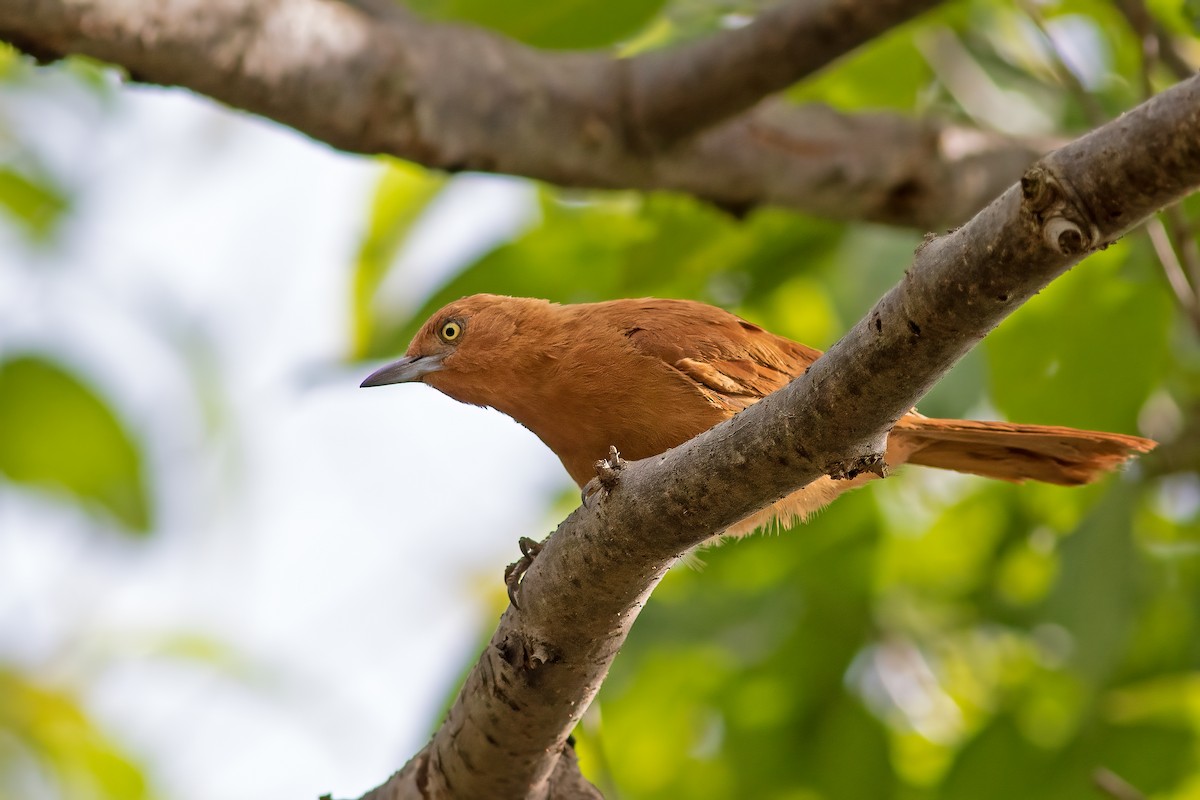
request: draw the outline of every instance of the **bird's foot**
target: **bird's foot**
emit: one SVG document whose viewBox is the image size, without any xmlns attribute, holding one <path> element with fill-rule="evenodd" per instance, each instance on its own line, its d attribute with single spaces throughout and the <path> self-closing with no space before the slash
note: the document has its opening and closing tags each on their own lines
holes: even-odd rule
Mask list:
<svg viewBox="0 0 1200 800">
<path fill-rule="evenodd" d="M 873 454 L 848 462 L 838 461 L 826 466 L 826 474 L 834 480 L 851 480 L 865 473 L 869 473 L 883 479 L 889 474 L 887 465 L 882 454 Z"/>
<path fill-rule="evenodd" d="M 513 607 L 519 610 L 519 605 L 516 595 L 523 577 L 545 545 L 526 537 L 520 537 L 518 543 L 522 554 L 521 558 L 506 567 L 504 576 L 508 597 Z"/>
<path fill-rule="evenodd" d="M 622 457 L 615 446 L 610 446 L 607 458 L 596 461 L 594 465 L 597 476 L 587 483 L 582 490 L 581 497 L 582 504 L 590 509 L 592 500 L 596 495 L 610 493 L 617 485 L 620 479 L 620 474 L 624 469 L 627 463 Z"/>
</svg>

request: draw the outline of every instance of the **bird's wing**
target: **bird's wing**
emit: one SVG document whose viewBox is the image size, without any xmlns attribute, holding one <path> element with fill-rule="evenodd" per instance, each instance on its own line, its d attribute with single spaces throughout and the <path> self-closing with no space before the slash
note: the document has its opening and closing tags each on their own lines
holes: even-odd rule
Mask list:
<svg viewBox="0 0 1200 800">
<path fill-rule="evenodd" d="M 641 303 L 628 318 L 624 334 L 640 352 L 662 360 L 680 373 L 714 404 L 733 412 L 740 410 L 782 387 L 801 374 L 821 355 L 820 351 L 778 336 L 718 308 L 688 301 L 648 300 Z"/>
</svg>

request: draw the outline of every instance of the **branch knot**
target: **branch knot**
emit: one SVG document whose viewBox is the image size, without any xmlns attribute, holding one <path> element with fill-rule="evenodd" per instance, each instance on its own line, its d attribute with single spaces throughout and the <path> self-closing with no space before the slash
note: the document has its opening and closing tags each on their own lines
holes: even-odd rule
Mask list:
<svg viewBox="0 0 1200 800">
<path fill-rule="evenodd" d="M 1041 165 L 1033 165 L 1022 177 L 1020 183 L 1025 207 L 1041 229 L 1043 239 L 1047 245 L 1061 254 L 1069 256 L 1082 254 L 1097 246 L 1100 236 L 1099 228 L 1092 222 L 1082 199 L 1046 167 Z"/>
</svg>

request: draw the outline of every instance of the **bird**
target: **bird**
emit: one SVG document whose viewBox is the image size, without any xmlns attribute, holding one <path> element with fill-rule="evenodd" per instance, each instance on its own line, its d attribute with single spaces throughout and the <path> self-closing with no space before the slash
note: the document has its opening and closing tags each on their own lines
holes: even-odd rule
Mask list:
<svg viewBox="0 0 1200 800">
<path fill-rule="evenodd" d="M 667 451 L 734 415 L 798 377 L 822 355 L 821 351 L 778 335 L 718 307 L 692 300 L 647 298 L 559 305 L 542 299 L 476 294 L 450 303 L 433 314 L 416 333 L 404 357 L 371 373 L 361 387 L 421 382 L 463 403 L 497 409 L 530 430 L 557 455 L 569 475 L 582 489 L 595 477 L 596 466 L 614 446 L 625 460 L 641 460 Z M 1030 480 L 1062 485 L 1085 485 L 1156 445 L 1153 439 L 1055 426 L 925 417 L 913 410 L 901 418 L 888 435 L 885 459 L 888 469 L 905 463 L 950 470 L 1018 483 Z M 877 477 L 866 472 L 850 480 L 819 479 L 729 527 L 719 535 L 740 537 L 761 528 L 792 527 L 848 490 Z"/>
</svg>

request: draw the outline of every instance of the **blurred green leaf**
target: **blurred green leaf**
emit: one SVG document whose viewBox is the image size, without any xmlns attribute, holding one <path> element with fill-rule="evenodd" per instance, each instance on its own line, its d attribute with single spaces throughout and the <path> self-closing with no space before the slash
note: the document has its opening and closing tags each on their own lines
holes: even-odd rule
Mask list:
<svg viewBox="0 0 1200 800">
<path fill-rule="evenodd" d="M 1130 634 L 1137 607 L 1137 595 L 1141 576 L 1133 567 L 1137 562 L 1132 533 L 1133 489 L 1124 483 L 1114 486 L 1074 533 L 1059 547 L 1060 575 L 1046 602 L 1045 619 L 1064 628 L 1071 636 L 1070 660 L 1079 674 L 1091 680 L 1094 686 L 1102 686 L 1115 667 Z"/>
<path fill-rule="evenodd" d="M 1148 0 L 1147 6 L 1157 19 L 1164 22 L 1169 30 L 1181 33 L 1189 33 L 1194 36 L 1200 35 L 1200 0 Z"/>
<path fill-rule="evenodd" d="M 1146 582 L 1156 590 L 1148 591 L 1136 622 L 1125 663 L 1128 674 L 1141 678 L 1155 673 L 1197 669 L 1200 664 L 1200 603 L 1196 599 L 1200 594 L 1200 516 L 1189 524 L 1166 520 L 1160 513 L 1165 484 L 1175 480 L 1169 479 L 1142 494 L 1140 506 L 1135 513 L 1135 536 L 1147 573 Z M 1185 493 L 1197 483 L 1184 481 L 1179 488 Z M 1200 719 L 1200 704 L 1195 704 L 1196 716 Z"/>
<path fill-rule="evenodd" d="M 869 714 L 855 698 L 844 695 L 832 705 L 820 721 L 821 736 L 815 738 L 815 748 L 807 758 L 819 796 L 849 800 L 856 798 L 887 798 L 895 795 L 895 778 L 889 755 L 888 744 L 881 721 Z"/>
<path fill-rule="evenodd" d="M 1172 308 L 1152 261 L 1132 258 L 1133 251 L 1126 242 L 1090 256 L 1087 263 L 1066 274 L 1020 309 L 985 340 L 993 401 L 1009 419 L 1020 422 L 1058 424 L 1101 430 L 1136 432 L 1138 413 L 1168 366 Z"/>
<path fill-rule="evenodd" d="M 564 0 L 554 3 L 531 3 L 518 0 L 415 0 L 409 4 L 417 11 L 438 19 L 459 21 L 490 28 L 531 45 L 546 48 L 577 49 L 596 48 L 614 44 L 632 35 L 654 18 L 665 4 L 665 0 Z"/>
<path fill-rule="evenodd" d="M 117 75 L 122 74 L 122 70 L 110 63 L 84 55 L 72 54 L 63 60 L 65 67 L 80 84 L 100 97 L 106 97 L 112 94 L 117 87 Z"/>
<path fill-rule="evenodd" d="M 52 234 L 57 224 L 70 205 L 65 195 L 45 181 L 38 181 L 10 167 L 0 166 L 0 204 L 26 231 L 34 240 L 45 240 Z"/>
<path fill-rule="evenodd" d="M 0 733 L 8 734 L 46 768 L 60 788 L 62 797 L 74 800 L 138 800 L 151 796 L 146 780 L 132 760 L 90 720 L 75 698 L 63 690 L 42 685 L 11 669 L 0 668 Z"/>
<path fill-rule="evenodd" d="M 1153 725 L 1129 726 L 1097 725 L 1062 750 L 1042 748 L 1031 743 L 1008 716 L 1000 716 L 966 746 L 937 796 L 941 800 L 1007 800 L 1018 797 L 1028 800 L 1094 800 L 1098 795 L 1093 782 L 1096 771 L 1102 768 L 1111 770 L 1148 795 L 1175 788 L 1195 765 L 1195 736 L 1185 728 Z"/>
<path fill-rule="evenodd" d="M 1171 790 L 1183 788 L 1184 778 L 1196 775 L 1200 765 L 1200 759 L 1197 755 L 1200 739 L 1194 726 L 1159 724 L 1134 724 L 1130 725 L 1099 725 L 1076 743 L 1071 754 L 1091 779 L 1099 767 L 1111 771 L 1148 796 L 1158 797 Z M 1080 798 L 1096 796 L 1080 792 Z"/>
<path fill-rule="evenodd" d="M 694 297 L 736 309 L 786 335 L 798 336 L 819 347 L 841 333 L 825 288 L 811 277 L 833 267 L 842 234 L 841 226 L 800 220 L 783 212 L 766 210 L 740 222 L 702 203 L 676 196 L 658 195 L 645 198 L 611 194 L 581 202 L 561 199 L 548 192 L 542 197 L 542 223 L 463 268 L 406 317 L 380 325 L 367 354 L 385 357 L 403 349 L 427 316 L 448 302 L 478 292 L 540 297 L 557 302 L 586 302 L 633 296 Z M 806 295 L 802 303 L 792 293 L 775 293 L 782 285 Z"/>
<path fill-rule="evenodd" d="M 363 358 L 373 337 L 376 318 L 373 303 L 380 285 L 386 276 L 407 236 L 424 211 L 445 185 L 445 179 L 437 174 L 403 162 L 387 159 L 384 171 L 379 180 L 371 206 L 367 229 L 355 263 L 352 290 L 352 356 Z"/>
<path fill-rule="evenodd" d="M 902 28 L 883 35 L 842 58 L 836 70 L 827 70 L 800 84 L 788 94 L 796 102 L 822 102 L 843 110 L 897 109 L 909 110 L 915 107 L 921 94 L 926 90 L 933 78 L 932 72 L 911 36 Z"/>
<path fill-rule="evenodd" d="M 883 585 L 908 585 L 931 597 L 946 600 L 969 597 L 980 590 L 992 567 L 995 555 L 1011 525 L 1010 498 L 1000 489 L 989 485 L 969 494 L 958 503 L 942 510 L 930 525 L 922 527 L 919 533 L 888 539 L 882 552 L 880 575 Z"/>
<path fill-rule="evenodd" d="M 5 42 L 0 42 L 0 79 L 4 79 L 10 77 L 16 69 L 20 60 L 20 53 L 13 47 Z"/>
<path fill-rule="evenodd" d="M 600 694 L 600 730 L 579 732 L 591 750 L 600 749 L 617 785 L 638 798 L 821 797 L 836 800 L 890 796 L 894 779 L 883 722 L 864 710 L 859 699 L 847 689 L 845 676 L 858 651 L 873 635 L 868 596 L 879 523 L 869 494 L 863 493 L 840 500 L 811 524 L 773 536 L 756 536 L 703 552 L 704 570 L 673 569 L 643 612 Z"/>
<path fill-rule="evenodd" d="M 540 297 L 554 301 L 591 300 L 603 298 L 614 290 L 622 254 L 634 240 L 652 237 L 653 229 L 620 209 L 606 206 L 558 207 L 549 202 L 544 205 L 544 222 L 515 241 L 498 247 L 461 271 L 435 293 L 417 310 L 390 330 L 383 331 L 371 351 L 371 355 L 386 355 L 403 349 L 427 317 L 446 303 L 466 295 L 484 292 Z M 589 275 L 588 281 L 577 280 L 580 273 Z"/>
<path fill-rule="evenodd" d="M 131 435 L 99 396 L 57 365 L 36 356 L 21 356 L 0 363 L 0 472 L 12 481 L 65 491 L 86 504 L 95 504 L 112 514 L 129 531 L 136 534 L 148 534 L 150 526 L 149 502 L 145 490 L 141 457 Z"/>
</svg>

